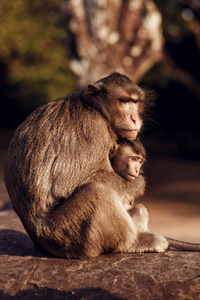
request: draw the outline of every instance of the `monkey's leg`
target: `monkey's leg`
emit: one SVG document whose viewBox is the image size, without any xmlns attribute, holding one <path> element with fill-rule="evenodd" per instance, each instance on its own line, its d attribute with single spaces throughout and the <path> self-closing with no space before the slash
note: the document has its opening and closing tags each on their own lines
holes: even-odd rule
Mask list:
<svg viewBox="0 0 200 300">
<path fill-rule="evenodd" d="M 104 249 L 104 252 L 123 252 L 127 253 L 142 252 L 164 252 L 168 247 L 168 243 L 165 238 L 159 235 L 147 232 L 148 226 L 148 213 L 146 209 L 143 205 L 138 205 L 132 217 L 127 213 L 117 193 L 104 185 L 99 183 L 93 185 L 97 194 L 98 203 L 101 203 L 95 214 L 90 232 L 90 237 L 94 245 L 99 243 L 100 248 Z M 136 220 L 140 220 L 140 225 L 137 224 Z"/>
<path fill-rule="evenodd" d="M 44 230 L 42 235 L 36 242 L 51 253 L 59 257 L 76 258 L 92 258 L 106 252 L 111 252 L 115 253 L 120 252 L 127 252 L 127 249 L 137 240 L 137 229 L 134 225 L 131 218 L 126 211 L 117 193 L 104 183 L 92 183 L 78 189 L 67 199 L 63 199 L 63 202 L 53 209 L 51 211 L 47 218 L 48 222 L 47 226 L 50 230 Z"/>
<path fill-rule="evenodd" d="M 153 251 L 154 252 L 163 252 L 169 245 L 163 237 L 149 233 L 138 233 L 138 229 L 131 217 L 126 211 L 117 193 L 105 184 L 99 183 L 93 183 L 85 186 L 76 191 L 70 198 L 65 200 L 59 205 L 52 210 L 48 217 L 47 229 L 43 231 L 43 236 L 40 236 L 36 242 L 51 253 L 59 257 L 76 258 L 89 258 L 96 257 L 101 254 L 107 252 L 117 253 L 120 252 L 128 253 Z"/>
<path fill-rule="evenodd" d="M 124 252 L 128 252 L 127 250 L 131 244 L 135 242 L 137 238 L 137 230 L 134 225 L 131 218 L 125 209 L 118 194 L 115 191 L 105 184 L 99 183 L 91 183 L 87 188 L 90 193 L 91 197 L 92 193 L 96 203 L 96 208 L 93 215 L 88 232 L 88 252 L 90 257 L 96 256 L 102 253 L 112 252 L 113 253 Z"/>
</svg>

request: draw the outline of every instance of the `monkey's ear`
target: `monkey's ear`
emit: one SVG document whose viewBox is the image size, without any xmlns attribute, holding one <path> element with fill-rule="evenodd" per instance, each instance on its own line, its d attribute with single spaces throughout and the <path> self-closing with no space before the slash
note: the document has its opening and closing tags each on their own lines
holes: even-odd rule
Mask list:
<svg viewBox="0 0 200 300">
<path fill-rule="evenodd" d="M 89 84 L 86 89 L 86 95 L 93 94 L 97 93 L 101 91 L 103 86 L 101 82 L 97 82 L 93 84 Z"/>
<path fill-rule="evenodd" d="M 113 148 L 110 152 L 109 155 L 110 160 L 111 159 L 115 156 L 116 152 L 119 147 L 119 144 L 116 143 Z"/>
</svg>

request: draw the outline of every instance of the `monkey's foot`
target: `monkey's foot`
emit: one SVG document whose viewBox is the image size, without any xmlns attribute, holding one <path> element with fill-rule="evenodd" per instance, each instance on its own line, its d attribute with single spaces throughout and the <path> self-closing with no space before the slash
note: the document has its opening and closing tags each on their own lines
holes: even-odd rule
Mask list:
<svg viewBox="0 0 200 300">
<path fill-rule="evenodd" d="M 143 253 L 144 252 L 159 252 L 157 253 L 163 252 L 168 249 L 169 245 L 168 241 L 162 236 L 160 235 L 147 232 L 142 232 L 138 234 L 138 239 L 135 245 L 135 252 Z"/>
</svg>

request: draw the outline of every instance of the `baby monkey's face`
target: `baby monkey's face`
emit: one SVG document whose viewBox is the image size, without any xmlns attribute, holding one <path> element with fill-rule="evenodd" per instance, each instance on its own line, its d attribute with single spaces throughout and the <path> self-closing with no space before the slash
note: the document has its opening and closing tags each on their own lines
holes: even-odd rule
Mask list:
<svg viewBox="0 0 200 300">
<path fill-rule="evenodd" d="M 135 153 L 132 148 L 131 146 L 125 145 L 120 145 L 115 152 L 114 156 L 112 159 L 112 166 L 115 172 L 119 175 L 123 177 L 127 180 L 129 181 L 133 181 L 139 174 L 140 170 L 141 167 L 144 162 L 144 157 L 140 154 Z"/>
</svg>

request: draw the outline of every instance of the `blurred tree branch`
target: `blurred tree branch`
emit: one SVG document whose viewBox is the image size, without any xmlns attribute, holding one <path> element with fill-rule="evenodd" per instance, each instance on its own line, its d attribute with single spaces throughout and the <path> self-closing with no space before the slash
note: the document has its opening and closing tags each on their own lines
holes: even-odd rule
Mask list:
<svg viewBox="0 0 200 300">
<path fill-rule="evenodd" d="M 143 76 L 154 64 L 162 59 L 163 55 L 163 41 L 161 20 L 161 15 L 157 8 L 152 0 L 63 0 L 62 8 L 67 20 L 68 36 L 69 47 L 71 51 L 71 67 L 78 78 L 78 87 L 84 87 L 88 82 L 92 82 L 114 71 L 118 71 L 124 73 L 137 83 Z"/>
</svg>

